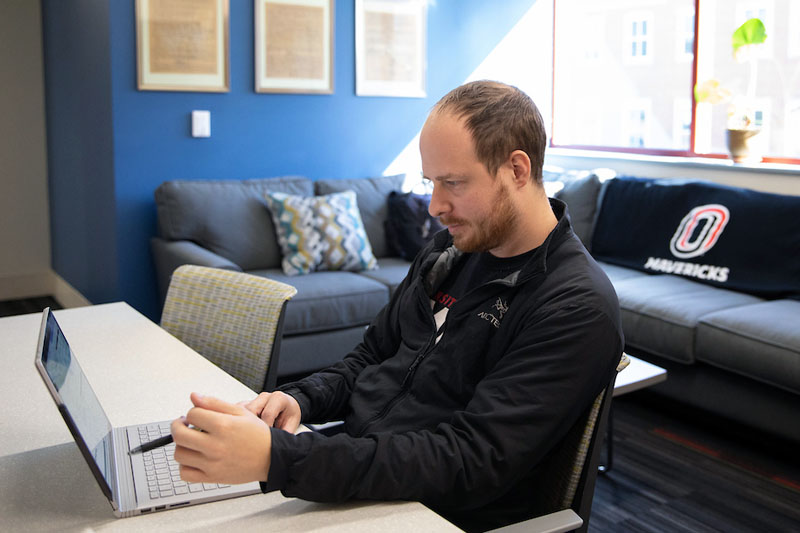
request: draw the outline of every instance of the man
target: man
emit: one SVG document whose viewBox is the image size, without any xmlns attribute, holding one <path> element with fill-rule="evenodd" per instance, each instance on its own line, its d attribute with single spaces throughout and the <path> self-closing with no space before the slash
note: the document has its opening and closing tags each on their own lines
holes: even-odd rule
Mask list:
<svg viewBox="0 0 800 533">
<path fill-rule="evenodd" d="M 453 90 L 436 105 L 423 128 L 420 143 L 424 176 L 434 184 L 429 211 L 447 226 L 416 257 L 405 280 L 366 331 L 363 341 L 339 364 L 240 406 L 193 394 L 194 409 L 171 426 L 184 480 L 235 483 L 259 479 L 265 491 L 280 489 L 286 495 L 317 501 L 357 499 L 403 499 L 423 502 L 465 528 L 480 530 L 527 518 L 535 507 L 529 489 L 537 474 L 537 467 L 609 382 L 623 350 L 617 298 L 610 283 L 571 230 L 563 202 L 548 199 L 541 184 L 546 130 L 532 100 L 516 88 L 493 82 L 473 82 Z M 300 422 L 316 423 L 343 418 L 345 432 L 329 437 L 314 433 L 292 434 Z M 191 431 L 189 423 L 205 432 Z"/>
</svg>

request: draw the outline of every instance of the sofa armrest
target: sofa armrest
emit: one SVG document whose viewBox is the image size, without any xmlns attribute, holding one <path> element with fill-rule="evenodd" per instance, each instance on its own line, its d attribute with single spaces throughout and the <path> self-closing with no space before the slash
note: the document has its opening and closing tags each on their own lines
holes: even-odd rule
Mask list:
<svg viewBox="0 0 800 533">
<path fill-rule="evenodd" d="M 225 269 L 236 271 L 243 271 L 239 266 L 226 258 L 219 255 L 190 241 L 184 240 L 169 241 L 154 236 L 151 240 L 151 247 L 155 264 L 161 305 L 163 306 L 172 273 L 178 267 L 184 264 L 188 264 Z"/>
</svg>

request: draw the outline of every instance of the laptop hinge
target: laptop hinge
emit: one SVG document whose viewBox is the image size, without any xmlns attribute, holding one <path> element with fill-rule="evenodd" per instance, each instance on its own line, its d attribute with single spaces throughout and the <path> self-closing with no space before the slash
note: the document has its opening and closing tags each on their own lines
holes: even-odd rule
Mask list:
<svg viewBox="0 0 800 533">
<path fill-rule="evenodd" d="M 129 446 L 126 428 L 113 428 L 114 465 L 112 489 L 115 497 L 112 505 L 117 516 L 129 516 L 133 514 L 137 506 L 131 463 L 128 453 Z"/>
</svg>

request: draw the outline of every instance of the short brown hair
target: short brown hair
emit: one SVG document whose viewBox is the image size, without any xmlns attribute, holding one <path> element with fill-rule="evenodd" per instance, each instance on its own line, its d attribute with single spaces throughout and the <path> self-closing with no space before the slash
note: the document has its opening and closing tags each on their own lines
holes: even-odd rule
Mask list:
<svg viewBox="0 0 800 533">
<path fill-rule="evenodd" d="M 542 117 L 538 109 L 530 97 L 516 87 L 493 81 L 482 80 L 465 84 L 449 92 L 433 107 L 433 112 L 448 112 L 464 119 L 473 139 L 478 159 L 485 165 L 491 174 L 495 175 L 500 166 L 504 164 L 513 150 L 523 150 L 531 160 L 531 175 L 535 183 L 542 183 L 542 170 L 546 140 L 546 134 Z"/>
</svg>

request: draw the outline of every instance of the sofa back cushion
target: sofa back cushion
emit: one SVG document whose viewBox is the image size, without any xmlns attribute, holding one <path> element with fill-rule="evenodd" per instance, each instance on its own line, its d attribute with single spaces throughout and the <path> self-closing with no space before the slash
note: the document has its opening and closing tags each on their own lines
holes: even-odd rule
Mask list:
<svg viewBox="0 0 800 533">
<path fill-rule="evenodd" d="M 606 182 L 593 237 L 592 253 L 599 260 L 648 272 L 680 275 L 696 281 L 768 298 L 787 297 L 800 298 L 800 215 L 800 196 L 778 195 L 700 181 L 624 177 Z"/>
<path fill-rule="evenodd" d="M 169 240 L 187 240 L 192 241 L 232 261 L 244 270 L 280 267 L 281 254 L 272 220 L 263 197 L 267 191 L 303 195 L 313 195 L 313 184 L 308 178 L 296 176 L 283 177 L 246 180 L 207 181 L 195 180 L 175 180 L 162 183 L 155 192 L 160 237 Z"/>
<path fill-rule="evenodd" d="M 384 222 L 388 216 L 387 199 L 390 192 L 401 189 L 405 178 L 404 174 L 399 175 L 364 178 L 319 180 L 314 182 L 314 187 L 316 195 L 324 195 L 351 190 L 356 193 L 358 206 L 365 229 L 374 255 L 379 258 L 393 255 L 387 245 L 384 230 Z"/>
<path fill-rule="evenodd" d="M 591 252 L 591 242 L 597 211 L 598 199 L 602 186 L 600 179 L 595 172 L 585 171 L 568 171 L 554 179 L 564 184 L 562 188 L 554 194 L 554 197 L 564 201 L 567 205 L 572 228 L 574 232 L 580 239 L 586 248 Z"/>
<path fill-rule="evenodd" d="M 416 194 L 411 192 L 403 193 L 396 191 L 392 191 L 387 199 L 388 217 L 385 223 L 385 233 L 388 247 L 392 255 L 399 257 L 407 261 L 413 261 L 417 254 L 434 236 L 438 232 L 445 228 L 437 218 L 430 215 L 428 210 L 431 199 L 431 195 Z"/>
</svg>

